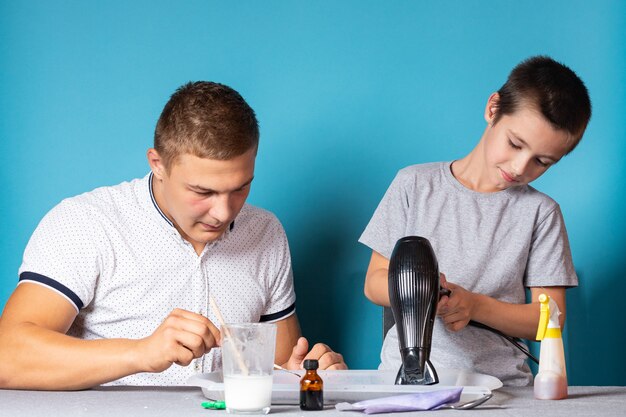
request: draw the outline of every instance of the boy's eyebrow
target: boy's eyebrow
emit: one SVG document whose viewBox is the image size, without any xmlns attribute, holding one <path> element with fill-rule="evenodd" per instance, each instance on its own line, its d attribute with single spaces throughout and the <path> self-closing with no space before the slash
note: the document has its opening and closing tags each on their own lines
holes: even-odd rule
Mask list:
<svg viewBox="0 0 626 417">
<path fill-rule="evenodd" d="M 509 134 L 526 146 L 528 146 L 527 142 L 524 140 L 512 130 L 508 130 Z M 554 162 L 558 162 L 560 158 L 556 158 L 556 157 L 549 155 L 538 155 L 539 157 L 551 159 Z"/>
<path fill-rule="evenodd" d="M 198 191 L 204 193 L 220 193 L 220 191 L 207 188 L 200 186 L 201 185 L 188 184 L 188 187 L 195 191 Z M 253 182 L 254 176 L 247 181 L 238 187 L 233 189 L 234 190 L 225 190 L 228 191 L 236 191 L 241 189 L 245 187 Z"/>
</svg>

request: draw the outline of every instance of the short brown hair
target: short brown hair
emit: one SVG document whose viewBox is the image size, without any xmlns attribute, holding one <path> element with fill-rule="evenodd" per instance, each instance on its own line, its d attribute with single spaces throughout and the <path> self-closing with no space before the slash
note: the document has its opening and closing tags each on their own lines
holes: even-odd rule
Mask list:
<svg viewBox="0 0 626 417">
<path fill-rule="evenodd" d="M 170 168 L 178 156 L 187 153 L 203 158 L 222 160 L 228 160 L 240 155 L 252 148 L 258 146 L 259 136 L 258 124 L 254 111 L 236 91 L 224 84 L 202 81 L 188 83 L 177 89 L 165 106 L 156 125 L 154 140 L 154 147 L 160 155 L 166 168 Z"/>
<path fill-rule="evenodd" d="M 504 115 L 513 114 L 522 104 L 530 105 L 540 112 L 552 125 L 556 129 L 567 131 L 571 136 L 568 153 L 576 147 L 582 137 L 591 116 L 591 104 L 588 92 L 583 82 L 571 69 L 547 56 L 534 56 L 520 63 L 512 70 L 506 82 L 498 91 L 499 99 L 493 123 L 495 124 Z"/>
</svg>

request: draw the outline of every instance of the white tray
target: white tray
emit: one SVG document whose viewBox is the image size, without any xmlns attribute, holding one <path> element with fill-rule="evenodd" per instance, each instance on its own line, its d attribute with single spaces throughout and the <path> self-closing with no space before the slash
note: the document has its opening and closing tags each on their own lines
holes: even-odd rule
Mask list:
<svg viewBox="0 0 626 417">
<path fill-rule="evenodd" d="M 424 392 L 462 386 L 463 390 L 461 398 L 461 402 L 470 401 L 489 394 L 502 386 L 502 382 L 497 378 L 487 375 L 451 369 L 441 369 L 437 371 L 440 382 L 435 385 L 426 386 L 416 385 L 394 385 L 397 371 L 360 370 L 318 371 L 324 382 L 324 403 L 333 404 L 340 402 L 352 402 L 381 397 L 419 392 Z M 292 374 L 281 371 L 274 371 L 272 400 L 272 404 L 299 404 L 299 378 Z M 188 385 L 201 387 L 204 396 L 212 400 L 224 400 L 224 394 L 223 377 L 220 371 L 211 373 L 197 374 L 187 380 Z M 295 371 L 301 375 L 304 371 Z"/>
</svg>

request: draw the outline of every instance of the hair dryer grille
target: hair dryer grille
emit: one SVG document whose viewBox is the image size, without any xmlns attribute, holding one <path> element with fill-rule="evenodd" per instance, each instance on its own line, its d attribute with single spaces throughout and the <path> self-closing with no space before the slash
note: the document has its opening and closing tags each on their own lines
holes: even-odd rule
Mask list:
<svg viewBox="0 0 626 417">
<path fill-rule="evenodd" d="M 426 238 L 415 236 L 407 236 L 397 241 L 390 259 L 388 280 L 390 301 L 397 328 L 402 364 L 396 380 L 396 384 L 433 384 L 438 382 L 437 374 L 429 360 L 430 351 L 432 342 L 432 335 L 437 303 L 439 299 L 439 275 L 438 264 L 432 247 Z"/>
</svg>

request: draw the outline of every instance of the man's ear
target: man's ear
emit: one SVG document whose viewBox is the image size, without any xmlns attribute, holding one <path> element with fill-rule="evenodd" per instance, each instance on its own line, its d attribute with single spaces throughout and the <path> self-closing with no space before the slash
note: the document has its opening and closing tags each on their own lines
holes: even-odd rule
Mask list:
<svg viewBox="0 0 626 417">
<path fill-rule="evenodd" d="M 494 91 L 490 96 L 486 105 L 484 117 L 488 124 L 492 123 L 498 111 L 500 98 L 498 93 Z"/>
<path fill-rule="evenodd" d="M 153 173 L 156 178 L 160 180 L 166 175 L 166 169 L 163 160 L 158 152 L 155 148 L 150 148 L 147 152 L 147 156 L 148 162 Z"/>
</svg>

